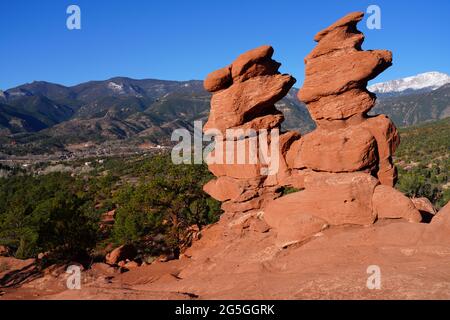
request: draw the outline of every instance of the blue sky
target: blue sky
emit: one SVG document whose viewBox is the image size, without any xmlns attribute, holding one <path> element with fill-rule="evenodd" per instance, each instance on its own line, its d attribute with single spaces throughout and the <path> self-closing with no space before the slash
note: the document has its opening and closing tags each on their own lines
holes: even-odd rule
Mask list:
<svg viewBox="0 0 450 320">
<path fill-rule="evenodd" d="M 271 44 L 275 49 L 275 59 L 282 63 L 281 71 L 292 74 L 298 79 L 296 86 L 301 86 L 304 71 L 303 58 L 314 47 L 313 36 L 319 31 L 351 11 L 365 11 L 370 4 L 380 5 L 382 16 L 382 30 L 368 30 L 364 20 L 359 27 L 366 35 L 364 49 L 388 49 L 394 52 L 394 65 L 377 78 L 376 82 L 432 71 L 450 72 L 450 0 L 409 1 L 363 0 L 231 0 L 227 1 L 179 0 L 14 0 L 2 0 L 0 6 L 0 28 L 2 37 L 0 55 L 0 89 L 7 89 L 25 83 L 40 80 L 70 85 L 90 80 L 101 80 L 116 76 L 178 80 L 203 79 L 209 72 L 228 64 L 240 53 L 263 44 Z M 81 9 L 82 29 L 70 31 L 66 27 L 66 9 L 71 4 L 79 5 Z"/>
</svg>

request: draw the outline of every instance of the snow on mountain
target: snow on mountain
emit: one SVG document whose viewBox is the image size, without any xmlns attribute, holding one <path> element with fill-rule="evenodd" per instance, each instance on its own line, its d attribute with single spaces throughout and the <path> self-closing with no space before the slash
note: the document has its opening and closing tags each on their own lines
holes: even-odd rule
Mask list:
<svg viewBox="0 0 450 320">
<path fill-rule="evenodd" d="M 108 84 L 108 88 L 109 88 L 115 92 L 119 94 L 125 94 L 125 92 L 123 84 L 118 84 L 114 82 L 109 82 Z"/>
<path fill-rule="evenodd" d="M 132 95 L 136 97 L 143 97 L 136 89 L 136 88 L 131 85 L 127 84 L 110 81 L 107 85 L 110 90 L 119 95 Z"/>
<path fill-rule="evenodd" d="M 374 84 L 368 87 L 368 90 L 377 93 L 385 94 L 394 93 L 401 93 L 413 91 L 432 91 L 450 82 L 450 76 L 444 73 L 436 72 L 428 72 L 426 73 L 418 74 L 418 75 L 390 81 Z"/>
</svg>

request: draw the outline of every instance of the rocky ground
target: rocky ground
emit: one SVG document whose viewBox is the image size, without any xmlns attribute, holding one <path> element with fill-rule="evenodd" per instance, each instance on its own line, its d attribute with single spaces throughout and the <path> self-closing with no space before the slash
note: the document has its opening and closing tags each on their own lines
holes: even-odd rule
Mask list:
<svg viewBox="0 0 450 320">
<path fill-rule="evenodd" d="M 118 268 L 105 264 L 95 264 L 89 269 L 82 272 L 82 285 L 80 290 L 69 290 L 66 286 L 65 266 L 54 266 L 38 273 L 33 266 L 33 260 L 22 261 L 11 258 L 1 258 L 0 265 L 9 264 L 9 270 L 0 274 L 5 285 L 1 290 L 1 299 L 226 299 L 450 299 L 450 208 L 448 205 L 434 217 L 431 223 L 411 223 L 401 220 L 380 220 L 370 227 L 350 226 L 332 227 L 314 235 L 306 241 L 281 249 L 275 245 L 275 231 L 269 229 L 263 220 L 251 215 L 243 217 L 239 223 L 226 217 L 203 231 L 202 237 L 177 260 L 166 262 L 159 261 L 121 273 Z M 379 266 L 381 273 L 381 289 L 371 289 L 367 288 L 367 281 L 371 274 L 366 271 L 370 265 Z"/>
</svg>

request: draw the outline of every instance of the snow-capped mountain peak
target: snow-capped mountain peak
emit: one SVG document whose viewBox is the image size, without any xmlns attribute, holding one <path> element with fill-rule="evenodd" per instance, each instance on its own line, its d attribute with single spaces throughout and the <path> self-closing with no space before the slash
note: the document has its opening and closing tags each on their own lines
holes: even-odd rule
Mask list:
<svg viewBox="0 0 450 320">
<path fill-rule="evenodd" d="M 413 76 L 381 83 L 377 83 L 372 85 L 368 87 L 368 90 L 377 93 L 385 94 L 392 93 L 403 93 L 406 91 L 432 91 L 439 88 L 448 83 L 450 83 L 450 76 L 444 73 L 436 72 L 426 72 L 428 73 L 423 73 Z"/>
</svg>

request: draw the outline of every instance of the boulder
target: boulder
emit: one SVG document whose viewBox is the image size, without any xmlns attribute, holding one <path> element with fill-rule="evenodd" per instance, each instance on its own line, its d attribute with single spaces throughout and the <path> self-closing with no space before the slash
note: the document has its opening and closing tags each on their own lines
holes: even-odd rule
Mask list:
<svg viewBox="0 0 450 320">
<path fill-rule="evenodd" d="M 416 208 L 411 200 L 399 191 L 389 186 L 383 185 L 377 186 L 373 195 L 373 203 L 374 209 L 377 214 L 378 218 L 400 219 L 401 218 L 406 220 L 410 222 L 421 222 L 422 218 L 420 212 Z"/>
<path fill-rule="evenodd" d="M 309 103 L 315 101 L 327 96 L 340 94 L 353 89 L 360 89 L 360 94 L 367 96 L 368 92 L 360 87 L 366 85 L 368 81 L 374 78 L 380 73 L 390 66 L 392 61 L 392 56 L 391 52 L 384 50 L 360 51 L 356 50 L 352 52 L 346 52 L 345 55 L 333 55 L 311 59 L 306 58 L 305 81 L 303 86 L 299 92 L 299 97 L 302 102 Z M 368 110 L 355 110 L 355 113 L 363 112 Z M 351 96 L 355 96 L 355 91 Z"/>
<path fill-rule="evenodd" d="M 277 73 L 280 66 L 279 63 L 271 59 L 274 52 L 273 47 L 266 45 L 264 45 L 257 48 L 248 51 L 242 54 L 233 62 L 231 70 L 232 76 L 234 82 L 241 82 L 253 77 L 264 75 L 272 75 Z"/>
<path fill-rule="evenodd" d="M 248 131 L 246 130 L 254 130 L 256 131 L 261 129 L 265 129 L 269 130 L 274 128 L 278 128 L 284 120 L 284 116 L 277 109 L 271 114 L 267 115 L 259 116 L 239 126 L 230 128 L 237 131 L 240 130 Z"/>
<path fill-rule="evenodd" d="M 135 258 L 137 254 L 137 250 L 134 246 L 129 244 L 125 244 L 115 249 L 106 256 L 106 263 L 113 265 L 117 264 L 118 262 L 123 261 L 127 259 L 131 260 Z"/>
<path fill-rule="evenodd" d="M 372 207 L 372 198 L 374 190 L 378 183 L 376 179 L 369 174 L 356 172 L 354 173 L 341 173 L 337 174 L 321 172 L 309 172 L 305 174 L 304 180 L 305 190 L 289 194 L 267 204 L 264 217 L 270 226 L 273 221 L 282 218 L 274 218 L 274 216 L 284 215 L 293 213 L 302 214 L 309 214 L 321 219 L 331 225 L 355 224 L 362 225 L 369 225 L 373 223 L 376 217 Z"/>
<path fill-rule="evenodd" d="M 222 176 L 217 179 L 210 180 L 205 186 L 204 184 L 203 190 L 214 198 L 219 201 L 224 201 L 229 200 L 236 199 L 244 192 L 244 188 L 241 182 L 239 184 L 239 180 L 224 176 Z"/>
<path fill-rule="evenodd" d="M 288 209 L 285 205 L 289 202 L 284 202 L 284 205 L 277 206 L 277 205 L 270 206 L 270 214 L 264 214 L 264 218 L 268 224 L 275 229 L 277 233 L 276 240 L 276 245 L 281 248 L 297 243 L 299 243 L 306 240 L 327 227 L 327 223 L 326 221 L 306 212 L 304 213 L 299 212 L 293 208 Z M 278 199 L 280 200 L 285 197 Z"/>
<path fill-rule="evenodd" d="M 227 67 L 217 70 L 213 72 L 208 75 L 204 82 L 204 87 L 207 91 L 212 92 L 213 92 L 228 88 L 232 83 L 231 70 L 231 66 L 227 66 Z"/>
<path fill-rule="evenodd" d="M 275 74 L 277 75 L 268 75 L 251 78 L 244 82 L 240 83 L 235 83 L 227 89 L 217 92 L 211 97 L 211 109 L 208 121 L 204 127 L 204 131 L 215 129 L 225 134 L 226 129 L 241 126 L 254 119 L 274 112 L 278 113 L 274 107 L 274 104 L 286 95 L 295 82 L 295 79 L 289 75 Z"/>
<path fill-rule="evenodd" d="M 319 57 L 323 55 L 338 52 L 342 53 L 347 49 L 358 49 L 364 41 L 364 35 L 357 30 L 357 23 L 361 21 L 364 16 L 364 12 L 353 12 L 340 19 L 325 29 L 317 33 L 313 40 L 319 43 L 317 45 L 307 57 L 311 59 Z"/>
<path fill-rule="evenodd" d="M 1 245 L 0 246 L 0 256 L 5 256 L 5 257 L 10 255 L 10 251 L 8 247 Z"/>
<path fill-rule="evenodd" d="M 371 116 L 362 124 L 375 138 L 377 147 L 378 167 L 377 176 L 381 183 L 392 187 L 395 185 L 397 178 L 397 172 L 393 164 L 392 157 L 400 143 L 400 138 L 397 130 L 393 122 L 385 115 Z"/>
<path fill-rule="evenodd" d="M 422 212 L 429 214 L 434 215 L 436 214 L 436 210 L 430 200 L 424 197 L 419 197 L 421 198 L 411 198 L 412 203 L 414 204 L 415 208 L 421 212 Z"/>
<path fill-rule="evenodd" d="M 300 190 L 305 188 L 305 184 L 304 183 L 305 177 L 308 173 L 311 170 L 307 169 L 300 170 L 298 169 L 290 169 L 289 174 L 284 179 L 279 182 L 280 185 L 284 187 L 292 187 Z"/>
<path fill-rule="evenodd" d="M 431 225 L 436 226 L 445 226 L 450 228 L 450 202 L 449 202 L 443 207 L 442 207 L 432 220 L 431 223 Z"/>
<path fill-rule="evenodd" d="M 351 172 L 360 170 L 374 166 L 377 160 L 376 153 L 376 143 L 372 134 L 367 130 L 361 126 L 350 126 L 344 129 L 330 131 L 319 128 L 309 133 L 302 138 L 302 145 L 294 162 L 293 168 L 307 168 L 320 171 L 333 172 Z"/>
<path fill-rule="evenodd" d="M 428 224 L 426 229 L 422 236 L 421 242 L 424 244 L 429 245 L 445 246 L 446 247 L 450 246 L 450 201 L 440 210 L 437 213 L 432 219 L 430 224 Z"/>
<path fill-rule="evenodd" d="M 305 81 L 298 94 L 299 99 L 306 104 L 314 120 L 324 119 L 329 120 L 345 119 L 353 115 L 367 112 L 374 106 L 375 96 L 366 90 L 367 82 L 392 65 L 392 52 L 384 50 L 377 50 L 363 51 L 361 48 L 364 38 L 363 34 L 357 30 L 356 26 L 363 16 L 363 12 L 355 12 L 346 16 L 317 34 L 314 40 L 319 43 L 305 59 Z"/>
<path fill-rule="evenodd" d="M 278 141 L 278 156 L 271 154 L 272 147 L 271 142 L 271 133 L 267 133 L 267 136 L 255 135 L 257 136 L 243 138 L 238 140 L 216 140 L 215 149 L 209 153 L 205 160 L 210 171 L 217 177 L 226 176 L 238 179 L 255 179 L 262 176 L 274 176 L 280 174 L 279 179 L 282 179 L 284 174 L 286 174 L 287 167 L 284 157 L 289 147 L 295 140 L 301 137 L 297 132 L 291 131 L 280 135 Z M 262 148 L 265 148 L 265 152 L 262 152 Z"/>
<path fill-rule="evenodd" d="M 207 155 L 205 163 L 206 162 L 210 171 L 217 177 L 226 176 L 238 179 L 254 179 L 261 176 L 261 164 L 258 150 L 259 142 L 259 136 L 254 136 L 235 140 L 222 140 L 216 139 L 214 150 Z"/>
<path fill-rule="evenodd" d="M 138 268 L 139 266 L 139 264 L 137 262 L 133 261 L 128 261 L 130 262 L 126 262 L 123 266 L 123 268 L 130 269 Z"/>
<path fill-rule="evenodd" d="M 354 115 L 364 113 L 370 110 L 375 104 L 376 99 L 374 95 L 367 91 L 359 88 L 355 88 L 341 93 L 332 93 L 323 97 L 318 100 L 314 100 L 308 103 L 307 106 L 312 118 L 318 123 L 319 120 L 325 120 L 329 121 L 336 120 L 344 120 Z"/>
<path fill-rule="evenodd" d="M 222 210 L 229 213 L 242 213 L 247 212 L 253 210 L 259 209 L 265 206 L 266 203 L 270 203 L 271 201 L 279 196 L 279 194 L 273 190 L 269 188 L 261 188 L 257 195 L 248 200 L 240 202 L 234 201 L 228 201 L 223 203 L 221 207 Z"/>
<path fill-rule="evenodd" d="M 289 132 L 282 133 L 279 137 L 279 149 L 278 168 L 269 174 L 267 178 L 264 183 L 264 186 L 279 186 L 290 185 L 290 181 L 291 171 L 287 164 L 286 157 L 289 150 L 292 144 L 301 139 L 300 133 L 293 131 L 287 131 Z"/>
<path fill-rule="evenodd" d="M 117 268 L 111 266 L 111 265 L 104 263 L 93 263 L 90 268 L 91 271 L 95 273 L 107 275 L 112 275 L 118 273 L 118 272 Z"/>
</svg>

